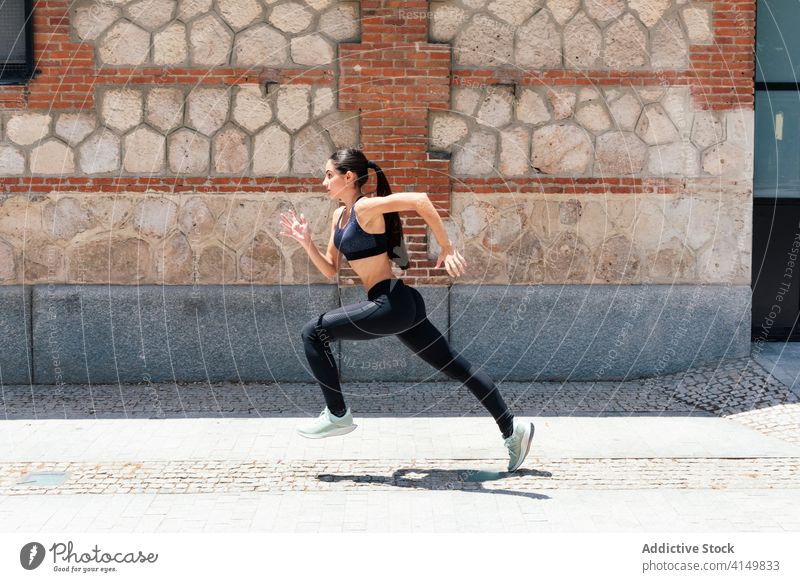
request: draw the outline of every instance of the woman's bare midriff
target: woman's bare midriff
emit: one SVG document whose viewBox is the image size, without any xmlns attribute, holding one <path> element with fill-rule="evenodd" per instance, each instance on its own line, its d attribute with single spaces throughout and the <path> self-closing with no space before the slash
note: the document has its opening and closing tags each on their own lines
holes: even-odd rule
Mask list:
<svg viewBox="0 0 800 582">
<path fill-rule="evenodd" d="M 360 279 L 366 291 L 382 280 L 394 278 L 394 275 L 391 269 L 390 262 L 387 252 L 382 254 L 355 260 L 348 262 Z"/>
<path fill-rule="evenodd" d="M 349 261 L 350 266 L 360 279 L 366 291 L 382 280 L 394 278 L 388 253 L 382 253 L 382 254 Z M 367 223 L 362 225 L 357 215 L 356 219 L 363 231 L 369 234 L 380 234 L 385 231 L 385 222 L 382 215 L 374 218 Z M 381 232 L 374 232 L 377 230 Z"/>
</svg>

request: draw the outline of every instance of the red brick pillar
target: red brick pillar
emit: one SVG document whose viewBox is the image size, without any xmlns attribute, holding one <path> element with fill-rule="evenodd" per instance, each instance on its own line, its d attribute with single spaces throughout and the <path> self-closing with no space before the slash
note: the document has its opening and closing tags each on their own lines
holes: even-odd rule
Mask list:
<svg viewBox="0 0 800 582">
<path fill-rule="evenodd" d="M 449 216 L 450 200 L 449 160 L 428 158 L 428 109 L 448 109 L 449 103 L 451 45 L 428 44 L 428 1 L 422 0 L 401 2 L 390 0 L 362 0 L 361 5 L 362 42 L 339 44 L 339 107 L 343 110 L 360 110 L 361 130 L 361 147 L 369 158 L 377 162 L 385 172 L 393 191 L 423 191 L 428 193 L 443 218 Z M 432 268 L 435 262 L 427 259 L 426 223 L 416 214 L 403 213 L 405 234 L 411 261 L 407 280 L 412 283 L 442 284 L 447 282 L 446 270 Z"/>
</svg>

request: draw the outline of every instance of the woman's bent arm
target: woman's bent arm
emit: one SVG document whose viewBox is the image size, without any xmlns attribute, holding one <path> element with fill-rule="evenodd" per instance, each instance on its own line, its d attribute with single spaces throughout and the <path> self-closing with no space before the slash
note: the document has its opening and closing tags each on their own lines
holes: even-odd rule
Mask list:
<svg viewBox="0 0 800 582">
<path fill-rule="evenodd" d="M 338 268 L 339 258 L 338 251 L 334 244 L 335 227 L 339 222 L 344 207 L 340 207 L 334 211 L 331 226 L 328 246 L 325 256 L 318 250 L 315 243 L 310 238 L 301 244 L 318 270 L 330 280 L 335 278 Z"/>
<path fill-rule="evenodd" d="M 426 194 L 419 204 L 417 210 L 419 214 L 425 221 L 431 229 L 441 249 L 450 249 L 452 246 L 440 215 Z"/>
<path fill-rule="evenodd" d="M 322 255 L 317 248 L 316 244 L 312 241 L 305 248 L 310 258 L 319 271 L 329 279 L 335 278 L 336 274 L 336 270 L 335 265 L 328 261 L 327 257 Z"/>
<path fill-rule="evenodd" d="M 433 232 L 442 249 L 451 248 L 450 241 L 438 212 L 429 198 L 427 193 L 409 192 L 403 192 L 380 197 L 372 197 L 366 198 L 360 202 L 359 215 L 363 216 L 367 214 L 366 223 L 376 214 L 383 214 L 411 210 L 416 211 L 426 222 Z"/>
</svg>

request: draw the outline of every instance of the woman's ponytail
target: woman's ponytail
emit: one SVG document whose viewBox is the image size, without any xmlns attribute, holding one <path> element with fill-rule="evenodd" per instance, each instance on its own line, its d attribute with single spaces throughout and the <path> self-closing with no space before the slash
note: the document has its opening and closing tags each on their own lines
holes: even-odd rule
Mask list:
<svg viewBox="0 0 800 582">
<path fill-rule="evenodd" d="M 398 211 L 384 214 L 386 226 L 386 230 L 389 246 L 388 253 L 390 258 L 397 266 L 403 270 L 409 269 L 409 258 L 403 234 L 402 224 Z M 385 175 L 379 166 L 374 161 L 367 161 L 367 167 L 373 169 L 376 173 L 377 181 L 376 196 L 387 196 L 392 194 L 390 186 Z"/>
</svg>

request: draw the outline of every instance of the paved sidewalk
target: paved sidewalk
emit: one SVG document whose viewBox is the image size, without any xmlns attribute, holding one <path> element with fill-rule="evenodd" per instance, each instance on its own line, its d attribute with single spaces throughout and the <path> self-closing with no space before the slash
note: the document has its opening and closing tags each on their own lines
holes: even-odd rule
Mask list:
<svg viewBox="0 0 800 582">
<path fill-rule="evenodd" d="M 753 344 L 751 357 L 763 368 L 776 379 L 785 385 L 797 395 L 800 396 L 800 342 L 765 342 L 761 344 Z"/>
<path fill-rule="evenodd" d="M 800 531 L 800 398 L 753 360 L 745 359 L 682 374 L 618 383 L 500 383 L 503 394 L 517 415 L 535 421 L 537 434 L 524 467 L 512 475 L 505 472 L 506 454 L 498 429 L 463 386 L 455 384 L 348 384 L 345 389 L 359 429 L 343 437 L 313 441 L 296 436 L 294 426 L 321 410 L 321 395 L 314 384 L 238 385 L 3 386 L 0 417 L 0 528 L 6 532 L 184 531 Z"/>
</svg>

